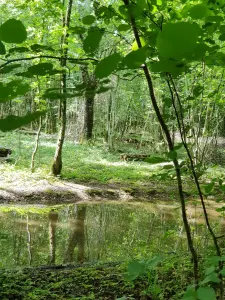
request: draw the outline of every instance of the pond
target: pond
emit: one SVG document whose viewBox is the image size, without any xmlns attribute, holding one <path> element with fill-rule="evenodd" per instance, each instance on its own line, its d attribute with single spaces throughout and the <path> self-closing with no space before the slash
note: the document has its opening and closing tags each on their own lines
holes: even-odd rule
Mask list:
<svg viewBox="0 0 225 300">
<path fill-rule="evenodd" d="M 0 267 L 11 268 L 22 266 L 33 266 L 85 262 L 94 262 L 119 261 L 161 253 L 171 255 L 188 252 L 185 233 L 180 214 L 180 209 L 178 205 L 170 205 L 146 203 L 138 203 L 98 202 L 99 203 L 73 204 L 62 206 L 0 206 Z M 205 226 L 200 217 L 193 218 L 193 209 L 188 212 L 192 231 L 195 236 L 195 244 L 202 252 L 210 248 L 210 239 Z M 213 227 L 222 235 L 225 230 L 223 218 L 216 216 Z"/>
</svg>

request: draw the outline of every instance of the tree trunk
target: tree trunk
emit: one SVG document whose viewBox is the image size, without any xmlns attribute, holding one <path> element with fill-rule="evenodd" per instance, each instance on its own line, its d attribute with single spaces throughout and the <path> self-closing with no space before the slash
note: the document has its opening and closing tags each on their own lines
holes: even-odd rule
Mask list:
<svg viewBox="0 0 225 300">
<path fill-rule="evenodd" d="M 87 96 L 85 100 L 85 109 L 84 126 L 84 135 L 85 139 L 89 140 L 92 139 L 93 132 L 93 128 L 94 122 L 93 123 L 94 115 L 94 96 L 90 97 L 91 96 Z"/>
<path fill-rule="evenodd" d="M 62 169 L 62 152 L 65 135 L 66 127 L 66 99 L 65 94 L 66 96 L 67 80 L 67 75 L 63 73 L 61 81 L 61 86 L 62 96 L 63 96 L 60 101 L 60 127 L 57 145 L 55 154 L 52 166 L 52 172 L 55 176 L 60 174 Z M 73 2 L 73 0 L 69 0 L 66 16 L 63 20 L 63 26 L 65 30 L 65 32 L 62 38 L 62 55 L 61 66 L 65 68 L 67 64 L 68 45 L 68 38 L 69 36 L 68 31 L 70 24 L 71 14 Z M 65 44 L 67 47 L 63 47 Z"/>
<path fill-rule="evenodd" d="M 34 172 L 35 157 L 38 149 L 39 144 L 40 136 L 42 125 L 42 117 L 40 117 L 39 122 L 39 126 L 38 131 L 36 137 L 35 146 L 32 154 L 31 163 L 31 171 Z"/>
</svg>

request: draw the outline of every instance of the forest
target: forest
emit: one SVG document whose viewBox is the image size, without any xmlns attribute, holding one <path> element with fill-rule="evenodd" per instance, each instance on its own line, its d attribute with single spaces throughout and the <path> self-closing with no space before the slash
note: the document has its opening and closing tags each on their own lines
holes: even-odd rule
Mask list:
<svg viewBox="0 0 225 300">
<path fill-rule="evenodd" d="M 0 300 L 54 299 L 139 300 L 225 300 L 225 73 L 225 0 L 12 0 L 0 0 L 0 292 Z"/>
</svg>

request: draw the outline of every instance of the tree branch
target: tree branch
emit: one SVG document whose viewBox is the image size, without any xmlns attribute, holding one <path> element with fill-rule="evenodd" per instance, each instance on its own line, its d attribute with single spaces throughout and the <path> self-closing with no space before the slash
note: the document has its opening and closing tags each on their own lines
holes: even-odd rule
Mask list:
<svg viewBox="0 0 225 300">
<path fill-rule="evenodd" d="M 9 60 L 4 63 L 0 65 L 0 69 L 1 69 L 7 65 L 14 62 L 24 61 L 28 61 L 31 60 L 44 58 L 55 59 L 61 61 L 62 57 L 47 55 L 39 55 L 41 56 L 36 56 L 24 58 L 13 59 Z M 68 56 L 67 60 L 73 62 L 90 61 L 100 62 L 98 61 L 100 60 L 93 58 L 88 58 L 90 57 L 84 58 L 69 58 Z"/>
</svg>

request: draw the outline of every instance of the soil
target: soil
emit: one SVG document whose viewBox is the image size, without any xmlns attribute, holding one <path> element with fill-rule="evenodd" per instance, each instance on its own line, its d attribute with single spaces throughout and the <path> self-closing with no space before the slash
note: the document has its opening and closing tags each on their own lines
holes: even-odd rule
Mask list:
<svg viewBox="0 0 225 300">
<path fill-rule="evenodd" d="M 43 174 L 32 173 L 28 171 L 25 173 L 18 170 L 11 170 L 9 171 L 1 170 L 0 177 L 0 203 L 23 204 L 62 204 L 96 200 L 140 201 L 149 201 L 171 199 L 177 199 L 176 184 L 168 186 L 162 186 L 158 183 L 140 184 L 114 184 L 84 183 L 75 183 L 72 181 L 68 181 L 53 177 L 50 175 L 43 176 Z"/>
</svg>

